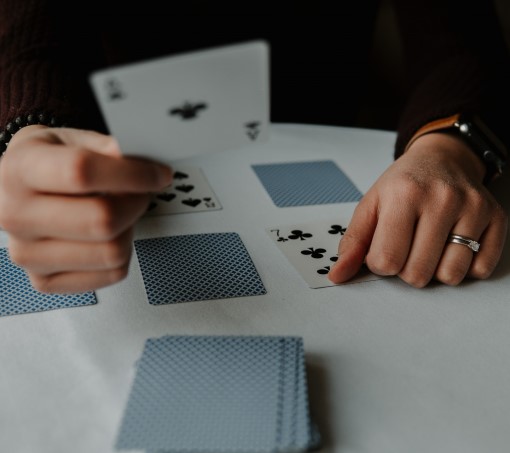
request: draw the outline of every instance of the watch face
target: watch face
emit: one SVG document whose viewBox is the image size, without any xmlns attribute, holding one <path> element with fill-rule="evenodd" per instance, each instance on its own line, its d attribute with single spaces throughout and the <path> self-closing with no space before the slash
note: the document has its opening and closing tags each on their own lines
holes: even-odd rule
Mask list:
<svg viewBox="0 0 510 453">
<path fill-rule="evenodd" d="M 502 144 L 488 128 L 482 120 L 476 117 L 468 118 L 463 114 L 455 124 L 455 127 L 468 144 L 473 151 L 483 162 L 487 169 L 485 178 L 485 182 L 491 181 L 496 176 L 501 175 L 506 164 L 506 159 L 504 147 Z"/>
</svg>

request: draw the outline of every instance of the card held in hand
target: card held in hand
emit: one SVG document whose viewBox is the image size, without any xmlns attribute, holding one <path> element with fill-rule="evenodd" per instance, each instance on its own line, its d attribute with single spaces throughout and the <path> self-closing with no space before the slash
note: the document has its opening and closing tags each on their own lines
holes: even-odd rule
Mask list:
<svg viewBox="0 0 510 453">
<path fill-rule="evenodd" d="M 269 55 L 268 44 L 264 41 L 250 41 L 230 45 L 168 56 L 98 71 L 90 75 L 90 82 L 110 132 L 118 141 L 123 154 L 153 159 L 170 165 L 177 159 L 235 148 L 267 140 L 269 117 Z"/>
</svg>

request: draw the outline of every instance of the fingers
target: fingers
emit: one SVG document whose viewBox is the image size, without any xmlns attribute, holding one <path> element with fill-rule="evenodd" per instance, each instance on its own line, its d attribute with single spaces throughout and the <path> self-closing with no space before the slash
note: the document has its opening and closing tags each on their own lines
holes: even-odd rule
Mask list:
<svg viewBox="0 0 510 453">
<path fill-rule="evenodd" d="M 361 267 L 371 243 L 372 237 L 377 224 L 377 200 L 369 195 L 366 195 L 359 203 L 354 212 L 353 216 L 344 236 L 340 241 L 338 251 L 338 259 L 328 274 L 328 279 L 336 284 L 344 282 L 350 279 L 357 274 Z"/>
<path fill-rule="evenodd" d="M 419 288 L 426 286 L 433 279 L 449 285 L 457 285 L 466 278 L 487 278 L 492 274 L 500 259 L 507 233 L 508 224 L 507 215 L 489 192 L 482 184 L 464 179 L 451 177 L 452 173 L 432 177 L 428 180 L 420 176 L 420 171 L 405 169 L 402 173 L 398 161 L 391 171 L 377 181 L 361 201 L 355 211 L 351 222 L 339 246 L 339 259 L 328 275 L 333 283 L 342 283 L 356 275 L 364 259 L 369 270 L 381 276 L 396 275 L 412 286 Z M 466 246 L 448 242 L 448 236 L 452 233 L 467 236 L 481 243 L 480 251 L 476 253 Z"/>
<path fill-rule="evenodd" d="M 170 168 L 147 160 L 122 158 L 116 140 L 109 136 L 93 132 L 74 129 L 53 129 L 40 126 L 28 126 L 15 134 L 9 145 L 9 150 L 0 161 L 0 224 L 9 235 L 10 251 L 15 261 L 26 270 L 34 287 L 44 292 L 78 292 L 96 289 L 116 282 L 126 276 L 132 244 L 130 233 L 135 222 L 146 211 L 150 198 L 150 192 L 156 192 L 171 184 L 172 174 Z"/>
<path fill-rule="evenodd" d="M 22 240 L 11 237 L 9 241 L 9 253 L 11 260 L 31 273 L 43 276 L 47 276 L 66 271 L 105 271 L 117 269 L 128 263 L 131 253 L 133 232 L 132 227 L 110 241 L 94 242 L 69 241 L 50 239 L 45 239 L 33 241 Z"/>
<path fill-rule="evenodd" d="M 478 279 L 486 279 L 493 273 L 499 261 L 506 238 L 508 223 L 506 216 L 501 207 L 497 206 L 493 208 L 480 209 L 477 215 L 463 218 L 452 227 L 451 232 L 475 240 L 481 244 L 478 252 L 472 251 L 468 246 L 449 242 L 445 244 L 444 252 L 438 265 L 435 276 L 437 280 L 449 285 L 457 285 L 467 277 Z"/>
<path fill-rule="evenodd" d="M 18 166 L 15 171 L 23 185 L 28 189 L 36 192 L 76 194 L 106 192 L 118 192 L 141 193 L 158 191 L 167 186 L 171 183 L 171 171 L 168 167 L 152 162 L 139 159 L 130 159 L 117 156 L 111 156 L 91 150 L 78 147 L 45 144 L 24 150 L 23 159 L 19 159 Z"/>
<path fill-rule="evenodd" d="M 9 252 L 12 261 L 25 269 L 35 289 L 42 292 L 51 293 L 62 293 L 83 292 L 106 286 L 119 281 L 126 276 L 132 251 L 133 230 L 129 229 L 113 240 L 104 242 L 90 243 L 55 240 L 22 241 L 10 237 Z"/>
<path fill-rule="evenodd" d="M 23 209 L 16 212 L 14 206 L 7 210 L 14 214 L 10 216 L 4 215 L 3 224 L 6 230 L 15 232 L 16 237 L 25 239 L 50 238 L 58 238 L 65 241 L 82 241 L 87 242 L 111 240 L 135 223 L 146 210 L 151 196 L 147 194 L 140 194 L 136 195 L 86 196 L 81 197 L 53 195 L 42 195 L 27 200 Z"/>
<path fill-rule="evenodd" d="M 32 286 L 39 292 L 57 294 L 69 294 L 80 293 L 94 290 L 109 286 L 122 280 L 128 275 L 128 265 L 117 269 L 97 272 L 93 271 L 89 272 L 65 272 L 58 274 L 53 274 L 49 276 L 40 276 L 36 274 L 29 274 L 29 278 Z"/>
</svg>

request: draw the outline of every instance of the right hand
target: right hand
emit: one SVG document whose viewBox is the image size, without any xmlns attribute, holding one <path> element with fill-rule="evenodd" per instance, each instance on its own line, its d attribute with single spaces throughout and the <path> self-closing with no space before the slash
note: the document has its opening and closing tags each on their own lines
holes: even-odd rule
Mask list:
<svg viewBox="0 0 510 453">
<path fill-rule="evenodd" d="M 44 293 L 69 293 L 93 290 L 115 283 L 126 277 L 132 251 L 133 225 L 146 212 L 152 193 L 160 191 L 172 182 L 172 171 L 169 167 L 146 160 L 122 157 L 116 140 L 110 136 L 91 131 L 66 128 L 49 128 L 38 124 L 22 128 L 11 139 L 7 151 L 0 160 L 0 225 L 9 235 L 9 256 L 14 263 L 25 269 L 34 288 Z"/>
</svg>

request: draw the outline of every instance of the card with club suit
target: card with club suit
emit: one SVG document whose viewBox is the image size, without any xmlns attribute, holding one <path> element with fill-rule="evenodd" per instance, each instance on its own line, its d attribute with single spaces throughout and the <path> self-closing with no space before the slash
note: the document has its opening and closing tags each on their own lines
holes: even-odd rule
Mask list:
<svg viewBox="0 0 510 453">
<path fill-rule="evenodd" d="M 258 40 L 174 55 L 101 70 L 90 75 L 90 82 L 110 132 L 119 142 L 123 154 L 153 159 L 170 165 L 177 159 L 235 148 L 265 141 L 268 137 L 269 111 L 269 48 L 265 41 Z"/>
<path fill-rule="evenodd" d="M 337 286 L 326 277 L 329 271 L 338 258 L 338 244 L 346 230 L 347 222 L 341 222 L 337 219 L 299 223 L 288 225 L 271 227 L 266 229 L 271 239 L 311 288 Z M 370 272 L 363 266 L 358 275 L 347 283 L 356 283 L 384 278 Z"/>
</svg>

